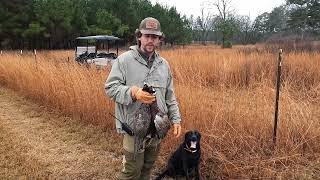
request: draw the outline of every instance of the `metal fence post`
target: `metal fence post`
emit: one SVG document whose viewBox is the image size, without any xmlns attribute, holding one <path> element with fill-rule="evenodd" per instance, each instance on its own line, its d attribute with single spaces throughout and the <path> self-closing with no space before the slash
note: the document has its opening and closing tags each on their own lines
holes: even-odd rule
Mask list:
<svg viewBox="0 0 320 180">
<path fill-rule="evenodd" d="M 275 108 L 274 122 L 273 137 L 273 142 L 274 146 L 276 144 L 277 136 L 278 117 L 279 100 L 280 88 L 281 80 L 281 76 L 282 58 L 282 49 L 280 49 L 279 52 L 278 60 L 277 64 L 277 68 L 276 77 L 277 77 L 276 82 L 276 91 Z"/>
</svg>

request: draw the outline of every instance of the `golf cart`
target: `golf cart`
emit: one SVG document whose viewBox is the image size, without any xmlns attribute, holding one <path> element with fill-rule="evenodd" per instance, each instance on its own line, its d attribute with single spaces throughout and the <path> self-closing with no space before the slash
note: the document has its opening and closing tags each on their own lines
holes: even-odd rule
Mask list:
<svg viewBox="0 0 320 180">
<path fill-rule="evenodd" d="M 105 66 L 113 64 L 113 60 L 117 58 L 118 54 L 119 44 L 120 38 L 114 36 L 102 35 L 98 35 L 94 36 L 76 37 L 75 59 L 78 63 L 85 64 L 93 64 L 99 67 Z M 109 52 L 110 48 L 110 46 L 112 46 L 115 45 L 116 47 L 116 53 L 112 52 Z"/>
</svg>

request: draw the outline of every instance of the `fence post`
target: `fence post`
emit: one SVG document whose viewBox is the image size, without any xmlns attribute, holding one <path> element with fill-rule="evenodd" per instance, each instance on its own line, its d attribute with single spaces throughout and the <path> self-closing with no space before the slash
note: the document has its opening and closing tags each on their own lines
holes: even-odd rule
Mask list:
<svg viewBox="0 0 320 180">
<path fill-rule="evenodd" d="M 278 60 L 277 64 L 277 68 L 276 77 L 277 77 L 276 82 L 276 92 L 275 109 L 274 121 L 273 138 L 273 144 L 276 145 L 277 135 L 278 117 L 279 100 L 280 88 L 281 80 L 281 76 L 282 58 L 282 49 L 280 49 L 279 52 Z"/>
<path fill-rule="evenodd" d="M 35 48 L 34 50 L 34 57 L 36 64 L 37 62 L 37 58 L 36 60 L 37 52 Z"/>
</svg>

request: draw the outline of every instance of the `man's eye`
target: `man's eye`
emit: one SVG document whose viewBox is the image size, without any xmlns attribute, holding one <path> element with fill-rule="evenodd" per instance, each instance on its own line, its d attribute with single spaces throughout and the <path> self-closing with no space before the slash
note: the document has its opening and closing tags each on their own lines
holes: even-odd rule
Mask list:
<svg viewBox="0 0 320 180">
<path fill-rule="evenodd" d="M 155 39 L 158 37 L 155 35 L 150 35 L 152 34 L 148 35 L 145 35 L 146 38 L 150 38 Z"/>
</svg>

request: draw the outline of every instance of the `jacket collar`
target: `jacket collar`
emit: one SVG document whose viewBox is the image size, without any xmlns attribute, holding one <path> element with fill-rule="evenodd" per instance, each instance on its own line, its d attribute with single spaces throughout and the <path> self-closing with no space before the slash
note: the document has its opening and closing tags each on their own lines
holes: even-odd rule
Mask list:
<svg viewBox="0 0 320 180">
<path fill-rule="evenodd" d="M 138 47 L 137 50 L 142 57 L 147 61 L 149 61 L 149 57 L 150 58 L 148 55 L 149 54 L 147 54 L 140 49 Z M 151 59 L 153 62 L 155 58 L 155 53 L 153 53 L 151 57 Z"/>
<path fill-rule="evenodd" d="M 139 48 L 136 44 L 135 46 L 130 46 L 129 49 L 133 51 L 134 58 L 139 62 L 147 66 L 147 63 L 142 56 L 138 51 L 138 47 Z M 154 56 L 154 60 L 153 64 L 155 64 L 152 66 L 159 64 L 160 62 L 161 64 L 163 60 L 160 57 L 159 53 L 155 51 Z"/>
</svg>

